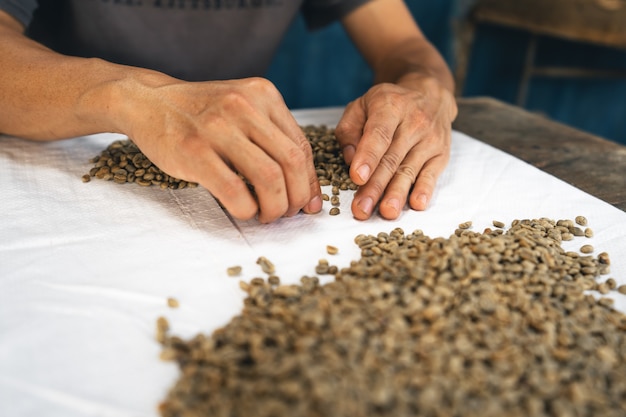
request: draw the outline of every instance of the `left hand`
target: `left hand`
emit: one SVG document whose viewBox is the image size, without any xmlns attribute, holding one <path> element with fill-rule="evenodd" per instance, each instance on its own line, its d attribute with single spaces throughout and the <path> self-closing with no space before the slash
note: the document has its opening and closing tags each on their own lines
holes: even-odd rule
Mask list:
<svg viewBox="0 0 626 417">
<path fill-rule="evenodd" d="M 419 76 L 398 84 L 383 83 L 375 85 L 364 95 L 349 104 L 335 130 L 336 136 L 343 149 L 344 159 L 350 166 L 350 177 L 359 187 L 352 203 L 353 216 L 360 220 L 369 219 L 378 203 L 381 216 L 387 219 L 397 219 L 407 201 L 411 209 L 418 210 L 426 209 L 434 191 L 437 180 L 449 161 L 451 134 L 451 124 L 457 114 L 457 107 L 453 94 L 435 79 L 427 76 Z"/>
</svg>

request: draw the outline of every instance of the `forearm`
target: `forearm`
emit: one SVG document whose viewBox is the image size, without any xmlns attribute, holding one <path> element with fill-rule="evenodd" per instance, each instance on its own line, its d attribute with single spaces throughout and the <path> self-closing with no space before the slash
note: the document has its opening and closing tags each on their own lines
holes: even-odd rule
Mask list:
<svg viewBox="0 0 626 417">
<path fill-rule="evenodd" d="M 423 34 L 402 0 L 378 0 L 368 2 L 343 19 L 345 29 L 374 72 L 375 76 L 375 83 L 388 83 L 399 84 L 409 88 L 415 85 L 420 85 L 425 80 L 435 80 L 447 90 L 453 93 L 454 89 L 454 80 L 450 70 L 442 56 Z"/>
<path fill-rule="evenodd" d="M 388 53 L 386 57 L 374 65 L 375 83 L 388 82 L 403 85 L 408 85 L 425 77 L 431 77 L 435 79 L 450 92 L 454 92 L 454 79 L 450 70 L 444 59 L 432 45 L 424 38 L 417 38 L 407 40 Z"/>
<path fill-rule="evenodd" d="M 127 127 L 122 97 L 125 92 L 139 89 L 143 80 L 157 80 L 161 75 L 147 71 L 114 64 L 101 60 L 70 57 L 56 53 L 22 35 L 20 25 L 4 14 L 0 19 L 0 108 L 0 132 L 30 139 L 49 140 L 102 132 L 115 132 L 126 133 Z"/>
</svg>

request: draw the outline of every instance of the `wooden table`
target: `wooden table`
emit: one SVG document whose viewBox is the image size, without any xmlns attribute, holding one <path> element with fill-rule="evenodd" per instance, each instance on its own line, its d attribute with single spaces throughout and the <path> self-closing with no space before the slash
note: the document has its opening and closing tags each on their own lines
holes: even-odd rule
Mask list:
<svg viewBox="0 0 626 417">
<path fill-rule="evenodd" d="M 453 126 L 457 130 L 467 134 L 517 157 L 626 212 L 626 147 L 593 135 L 550 120 L 544 117 L 490 98 L 462 98 L 458 100 L 459 114 Z"/>
</svg>

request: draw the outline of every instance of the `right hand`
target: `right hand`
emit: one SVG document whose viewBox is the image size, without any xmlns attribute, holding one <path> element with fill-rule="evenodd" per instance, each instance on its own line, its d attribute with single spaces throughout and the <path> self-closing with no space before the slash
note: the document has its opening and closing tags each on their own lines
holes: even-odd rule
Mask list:
<svg viewBox="0 0 626 417">
<path fill-rule="evenodd" d="M 152 162 L 169 175 L 188 181 L 196 182 L 208 189 L 235 218 L 246 220 L 258 215 L 259 222 L 267 223 L 284 216 L 293 216 L 301 210 L 308 213 L 320 212 L 322 206 L 321 193 L 313 162 L 311 147 L 299 126 L 287 108 L 281 95 L 272 83 L 262 78 L 249 78 L 237 80 L 202 82 L 185 82 L 169 78 L 164 84 L 159 76 L 158 82 L 143 83 L 138 91 L 136 85 L 128 92 L 132 98 L 122 106 L 124 113 L 120 130 L 129 136 Z M 254 187 L 256 198 L 237 174 L 243 175 Z"/>
</svg>

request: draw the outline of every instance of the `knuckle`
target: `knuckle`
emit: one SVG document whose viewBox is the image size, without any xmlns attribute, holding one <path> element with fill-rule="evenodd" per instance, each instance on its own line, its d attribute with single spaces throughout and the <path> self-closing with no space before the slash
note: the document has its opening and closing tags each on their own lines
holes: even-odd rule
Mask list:
<svg viewBox="0 0 626 417">
<path fill-rule="evenodd" d="M 373 197 L 373 200 L 378 201 L 385 191 L 387 186 L 387 184 L 385 184 L 379 181 L 372 181 L 367 183 L 367 194 Z"/>
<path fill-rule="evenodd" d="M 310 145 L 307 141 L 299 142 L 298 146 L 290 147 L 287 151 L 286 155 L 288 164 L 297 168 L 300 168 L 304 166 L 308 160 L 308 157 L 310 154 L 312 159 L 312 149 Z"/>
<path fill-rule="evenodd" d="M 230 182 L 223 183 L 219 192 L 222 200 L 227 204 L 228 202 L 237 200 L 242 194 L 248 192 L 247 186 L 241 181 L 228 181 Z"/>
<path fill-rule="evenodd" d="M 400 159 L 398 155 L 390 152 L 383 155 L 380 161 L 379 166 L 391 173 L 395 172 L 400 163 Z"/>
<path fill-rule="evenodd" d="M 275 164 L 268 164 L 261 167 L 257 175 L 259 185 L 265 185 L 265 186 L 274 184 L 280 181 L 282 184 L 283 174 L 282 170 L 279 165 Z"/>
<path fill-rule="evenodd" d="M 358 126 L 353 123 L 349 121 L 342 120 L 336 125 L 335 130 L 335 135 L 339 141 L 343 138 L 349 137 L 359 130 Z"/>
<path fill-rule="evenodd" d="M 427 184 L 430 186 L 434 185 L 436 182 L 438 177 L 438 173 L 431 169 L 426 168 L 419 172 L 419 183 L 424 185 Z"/>
<path fill-rule="evenodd" d="M 277 94 L 278 90 L 272 82 L 265 78 L 261 77 L 252 77 L 248 79 L 248 86 L 253 89 L 260 91 L 266 94 Z"/>
<path fill-rule="evenodd" d="M 397 177 L 409 179 L 412 184 L 416 179 L 418 174 L 417 169 L 412 165 L 408 164 L 404 164 L 399 166 L 395 174 Z"/>
<path fill-rule="evenodd" d="M 229 111 L 233 111 L 240 112 L 244 109 L 249 108 L 251 105 L 248 99 L 244 93 L 238 90 L 232 90 L 226 93 L 225 93 L 221 100 L 222 101 L 221 105 L 225 110 Z"/>
<path fill-rule="evenodd" d="M 371 135 L 382 140 L 385 144 L 389 145 L 392 141 L 394 132 L 391 130 L 389 126 L 385 125 L 378 124 L 371 129 Z"/>
<path fill-rule="evenodd" d="M 413 112 L 413 116 L 412 120 L 414 121 L 415 125 L 414 129 L 418 130 L 423 129 L 432 125 L 434 121 L 434 117 L 430 113 L 425 111 L 422 109 L 415 109 Z"/>
</svg>

